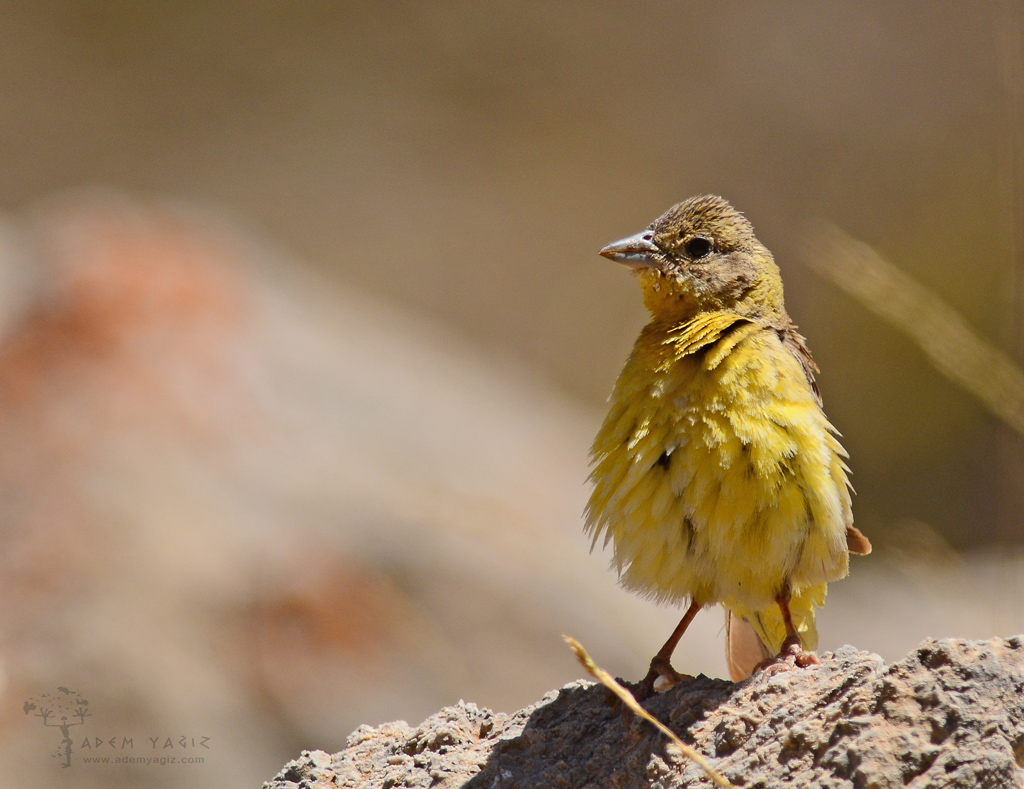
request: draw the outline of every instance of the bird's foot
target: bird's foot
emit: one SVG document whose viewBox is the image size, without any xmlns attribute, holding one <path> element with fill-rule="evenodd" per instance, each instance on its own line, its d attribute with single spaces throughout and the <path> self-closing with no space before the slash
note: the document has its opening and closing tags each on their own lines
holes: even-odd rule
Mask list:
<svg viewBox="0 0 1024 789">
<path fill-rule="evenodd" d="M 762 661 L 755 666 L 754 673 L 763 672 L 769 675 L 795 668 L 802 668 L 814 665 L 820 665 L 820 661 L 814 653 L 804 651 L 798 637 L 791 636 L 784 641 L 779 654 L 774 657 Z"/>
<path fill-rule="evenodd" d="M 693 679 L 693 676 L 677 672 L 671 665 L 670 661 L 656 656 L 651 662 L 649 672 L 633 691 L 638 701 L 643 701 L 651 697 L 656 693 L 664 692 L 680 682 Z"/>
</svg>

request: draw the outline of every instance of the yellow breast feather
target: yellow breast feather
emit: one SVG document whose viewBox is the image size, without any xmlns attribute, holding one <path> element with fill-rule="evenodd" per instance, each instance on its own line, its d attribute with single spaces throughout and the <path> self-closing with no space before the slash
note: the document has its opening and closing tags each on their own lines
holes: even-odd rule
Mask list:
<svg viewBox="0 0 1024 789">
<path fill-rule="evenodd" d="M 613 393 L 610 411 L 592 447 L 594 490 L 587 508 L 587 529 L 596 540 L 613 541 L 614 561 L 625 587 L 662 601 L 699 600 L 703 605 L 722 601 L 747 611 L 769 608 L 787 580 L 798 589 L 842 577 L 846 572 L 845 529 L 851 519 L 843 451 L 811 391 L 798 361 L 785 350 L 773 329 L 728 313 L 705 314 L 683 326 L 668 328 L 653 322 L 641 335 Z"/>
</svg>

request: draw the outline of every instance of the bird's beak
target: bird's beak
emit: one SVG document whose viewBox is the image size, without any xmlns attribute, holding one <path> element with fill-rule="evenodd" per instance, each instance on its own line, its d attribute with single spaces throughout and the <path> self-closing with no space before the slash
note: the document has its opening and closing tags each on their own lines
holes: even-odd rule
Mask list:
<svg viewBox="0 0 1024 789">
<path fill-rule="evenodd" d="M 661 259 L 664 253 L 651 241 L 652 235 L 650 229 L 607 245 L 598 254 L 634 269 L 650 268 L 661 269 Z"/>
</svg>

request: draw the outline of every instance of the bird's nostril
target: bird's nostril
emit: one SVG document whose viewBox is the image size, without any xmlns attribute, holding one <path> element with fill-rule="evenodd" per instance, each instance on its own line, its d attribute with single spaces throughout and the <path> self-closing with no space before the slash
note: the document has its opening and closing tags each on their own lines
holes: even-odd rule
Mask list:
<svg viewBox="0 0 1024 789">
<path fill-rule="evenodd" d="M 648 241 L 652 240 L 653 236 L 651 233 L 647 233 L 642 236 L 642 238 L 646 241 Z"/>
</svg>

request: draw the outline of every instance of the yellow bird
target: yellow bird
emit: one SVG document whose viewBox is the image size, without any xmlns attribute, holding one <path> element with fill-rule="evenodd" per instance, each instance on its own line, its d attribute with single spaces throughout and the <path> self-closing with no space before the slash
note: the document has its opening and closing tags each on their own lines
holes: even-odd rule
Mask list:
<svg viewBox="0 0 1024 789">
<path fill-rule="evenodd" d="M 659 675 L 673 682 L 683 677 L 671 667 L 672 652 L 698 610 L 720 602 L 726 608 L 728 661 L 734 681 L 772 663 L 813 664 L 817 638 L 813 608 L 824 603 L 826 584 L 848 574 L 848 552 L 869 553 L 871 543 L 853 526 L 846 454 L 823 410 L 814 378 L 817 367 L 785 309 L 780 272 L 770 252 L 755 237 L 751 223 L 720 196 L 700 196 L 674 206 L 642 232 L 604 247 L 600 254 L 635 270 L 651 320 L 641 332 L 614 388 L 610 410 L 591 448 L 594 488 L 587 507 L 586 529 L 595 541 L 612 542 L 621 585 L 659 602 L 690 602 L 676 630 L 653 659 L 638 691 L 649 696 Z"/>
</svg>

